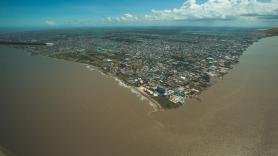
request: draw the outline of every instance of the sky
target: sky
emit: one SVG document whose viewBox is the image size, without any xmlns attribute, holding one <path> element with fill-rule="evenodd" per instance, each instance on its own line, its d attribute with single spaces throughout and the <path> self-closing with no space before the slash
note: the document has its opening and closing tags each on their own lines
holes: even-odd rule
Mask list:
<svg viewBox="0 0 278 156">
<path fill-rule="evenodd" d="M 258 27 L 263 26 L 274 27 L 278 27 L 278 0 L 0 0 L 0 28 L 40 27 L 45 28 L 70 27 L 106 26 L 227 26 L 248 27 L 253 26 Z"/>
</svg>

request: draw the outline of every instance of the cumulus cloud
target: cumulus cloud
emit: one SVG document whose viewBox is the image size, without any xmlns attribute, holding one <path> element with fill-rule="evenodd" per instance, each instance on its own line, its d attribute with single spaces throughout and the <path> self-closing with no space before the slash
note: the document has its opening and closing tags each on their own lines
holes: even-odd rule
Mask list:
<svg viewBox="0 0 278 156">
<path fill-rule="evenodd" d="M 52 20 L 46 20 L 45 23 L 49 26 L 55 26 L 56 24 L 56 22 Z"/>
<path fill-rule="evenodd" d="M 252 19 L 277 19 L 278 13 L 278 0 L 273 0 L 266 2 L 259 1 L 255 0 L 208 0 L 202 4 L 198 4 L 195 0 L 186 0 L 180 8 L 169 9 L 165 10 L 161 10 L 151 9 L 150 13 L 143 16 L 138 16 L 132 15 L 128 13 L 122 16 L 118 17 L 109 17 L 108 21 L 126 22 L 129 21 L 165 21 L 182 20 L 186 21 L 187 20 L 226 20 L 247 19 L 245 20 Z"/>
</svg>

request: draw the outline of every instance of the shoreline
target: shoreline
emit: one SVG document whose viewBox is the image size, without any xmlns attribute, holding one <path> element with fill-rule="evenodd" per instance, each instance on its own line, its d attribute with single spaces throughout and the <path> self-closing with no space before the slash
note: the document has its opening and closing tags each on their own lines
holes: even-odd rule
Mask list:
<svg viewBox="0 0 278 156">
<path fill-rule="evenodd" d="M 68 61 L 82 64 L 90 71 L 95 71 L 99 72 L 102 76 L 108 76 L 119 83 L 117 84 L 122 87 L 127 88 L 133 93 L 141 97 L 141 100 L 147 100 L 152 108 L 153 110 L 153 112 L 165 111 L 167 109 L 164 109 L 162 105 L 157 101 L 154 99 L 139 87 L 137 87 L 129 85 L 122 80 L 118 77 L 110 73 L 107 73 L 105 72 L 100 68 L 91 64 L 84 62 L 80 62 L 74 59 L 67 59 L 54 57 L 47 55 L 34 55 L 37 56 L 44 56 L 53 59 Z M 184 102 L 185 104 L 188 99 L 195 99 L 200 100 L 199 98 L 202 93 L 207 90 L 213 86 L 218 83 L 219 80 L 223 80 L 223 76 L 224 77 L 231 72 L 230 71 L 234 69 L 234 67 L 240 63 L 240 61 L 232 65 L 232 68 L 228 70 L 228 72 L 224 75 L 223 75 L 221 79 L 217 77 L 215 78 L 213 83 L 209 86 L 199 93 L 194 95 L 190 95 L 183 97 L 185 98 Z M 271 36 L 267 37 L 264 37 L 257 41 L 251 44 L 243 53 L 239 58 L 240 59 L 247 49 L 255 43 L 258 42 L 263 39 L 271 37 Z M 27 54 L 31 53 L 27 51 L 23 51 L 26 52 L 27 52 Z M 9 48 L 13 48 L 18 49 L 14 47 L 9 47 Z"/>
<path fill-rule="evenodd" d="M 153 112 L 158 112 L 167 110 L 168 109 L 164 109 L 160 103 L 154 99 L 149 95 L 141 88 L 143 86 L 137 87 L 135 87 L 127 84 L 119 78 L 117 76 L 110 74 L 112 73 L 107 73 L 103 72 L 100 68 L 90 64 L 86 63 L 78 62 L 79 61 L 74 61 L 72 62 L 77 62 L 86 65 L 86 68 L 90 70 L 90 71 L 94 71 L 95 70 L 101 73 L 101 75 L 109 76 L 111 78 L 118 82 L 120 86 L 130 89 L 130 91 L 138 96 L 138 94 L 140 94 L 139 96 L 144 97 L 147 101 L 148 99 L 149 105 L 153 108 Z M 239 61 L 231 66 L 233 68 L 230 68 L 226 74 L 222 75 L 222 77 L 215 77 L 214 82 L 209 86 L 199 93 L 195 95 L 193 95 L 185 96 L 184 105 L 188 99 L 195 99 L 199 101 L 200 100 L 200 95 L 205 91 L 206 91 L 213 86 L 218 83 L 219 80 L 223 80 L 225 76 L 229 74 L 235 67 L 236 66 L 240 63 L 240 59 L 242 56 L 247 50 L 250 47 L 263 39 L 271 37 L 272 36 L 266 36 L 268 37 L 264 37 L 255 42 L 254 42 L 250 45 L 245 50 L 239 58 Z M 64 58 L 63 60 L 65 60 Z M 66 61 L 68 61 L 67 59 Z"/>
<path fill-rule="evenodd" d="M 134 155 L 134 151 L 138 155 L 146 155 L 161 156 L 189 154 L 193 156 L 208 155 L 243 155 L 247 156 L 274 155 L 278 152 L 278 137 L 277 133 L 278 107 L 277 103 L 278 77 L 276 70 L 278 66 L 277 38 L 273 39 L 264 39 L 244 52 L 238 64 L 224 77 L 224 81 L 219 81 L 199 96 L 202 101 L 187 98 L 185 108 L 181 107 L 175 110 L 152 113 L 152 108 L 144 101 L 140 100 L 141 96 L 135 96 L 127 89 L 119 86 L 117 82 L 106 76 L 102 76 L 95 68 L 91 73 L 83 64 L 56 59 L 52 60 L 45 56 L 29 57 L 20 50 L 2 50 L 2 58 L 4 65 L 6 64 L 7 70 L 2 71 L 4 80 L 2 114 L 2 145 L 15 154 L 21 153 L 32 156 L 43 155 L 47 152 L 51 155 L 55 155 L 58 149 L 60 154 L 65 155 L 73 154 L 82 152 L 81 155 Z M 25 144 L 27 139 L 30 144 Z M 14 95 L 19 96 L 13 99 Z"/>
<path fill-rule="evenodd" d="M 253 46 L 248 49 L 241 58 L 240 63 L 236 65 L 234 69 L 225 77 L 225 81 L 221 81 L 208 90 L 202 93 L 200 97 L 203 101 L 192 100 L 188 101 L 188 109 L 181 110 L 182 113 L 178 114 L 179 115 L 169 113 L 158 116 L 163 118 L 163 120 L 173 116 L 188 118 L 195 118 L 198 122 L 189 130 L 206 128 L 209 132 L 203 132 L 208 136 L 213 136 L 208 138 L 211 142 L 211 148 L 217 150 L 219 149 L 228 150 L 232 149 L 233 154 L 237 154 L 234 152 L 242 153 L 242 150 L 252 152 L 253 149 L 258 149 L 267 155 L 277 153 L 277 127 L 276 121 L 278 116 L 275 112 L 277 109 L 277 81 L 277 72 L 275 72 L 277 67 L 277 56 L 276 44 L 278 37 L 272 39 L 272 38 L 265 38 L 261 40 Z M 224 143 L 233 146 L 226 146 L 222 144 L 218 145 L 220 139 L 225 141 Z M 188 124 L 184 124 L 184 127 L 188 127 Z M 255 155 L 253 152 L 249 155 Z M 199 133 L 203 133 L 202 131 L 198 131 Z"/>
<path fill-rule="evenodd" d="M 107 76 L 117 82 L 120 87 L 123 87 L 129 89 L 131 93 L 132 93 L 141 98 L 141 100 L 147 100 L 148 104 L 153 110 L 152 112 L 157 112 L 164 111 L 164 110 L 160 104 L 155 100 L 153 99 L 148 95 L 144 92 L 144 93 L 138 90 L 137 87 L 132 86 L 127 84 L 116 76 L 112 75 L 111 73 L 107 73 L 103 72 L 103 70 L 96 66 L 92 65 L 88 63 L 82 62 L 77 61 L 73 59 L 68 59 L 58 58 L 47 55 L 32 55 L 32 52 L 24 51 L 22 52 L 26 53 L 26 54 L 31 57 L 36 56 L 40 57 L 44 57 L 52 59 L 59 61 L 65 61 L 69 62 L 78 63 L 84 66 L 90 71 L 95 71 L 99 73 L 103 76 Z M 13 49 L 17 49 L 19 48 L 13 47 L 6 47 L 9 48 Z M 23 49 L 18 49 L 21 50 Z"/>
<path fill-rule="evenodd" d="M 144 91 L 142 87 L 134 87 L 140 94 L 148 99 L 156 105 L 158 110 L 156 111 L 163 111 L 166 109 L 163 109 L 160 103 L 159 103 L 151 97 Z"/>
<path fill-rule="evenodd" d="M 152 112 L 158 112 L 166 110 L 164 109 L 163 109 L 160 103 L 159 103 L 142 90 L 141 91 L 140 87 L 135 87 L 127 84 L 123 81 L 118 78 L 118 77 L 113 75 L 110 73 L 105 73 L 98 67 L 89 64 L 83 63 L 80 64 L 84 64 L 87 69 L 89 69 L 89 71 L 96 71 L 100 73 L 101 75 L 110 77 L 111 78 L 115 81 L 119 83 L 117 84 L 120 86 L 128 89 L 133 93 L 138 96 L 141 96 L 141 98 L 145 98 L 140 100 L 146 100 L 148 101 L 150 106 L 151 106 L 153 110 Z"/>
</svg>

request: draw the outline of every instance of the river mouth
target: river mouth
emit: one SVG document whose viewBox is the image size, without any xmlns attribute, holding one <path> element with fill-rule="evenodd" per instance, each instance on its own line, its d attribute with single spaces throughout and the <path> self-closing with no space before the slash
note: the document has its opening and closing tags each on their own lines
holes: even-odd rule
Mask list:
<svg viewBox="0 0 278 156">
<path fill-rule="evenodd" d="M 200 95 L 201 101 L 189 100 L 185 106 L 179 109 L 167 111 L 160 113 L 148 114 L 152 109 L 129 90 L 119 86 L 117 82 L 110 78 L 102 75 L 94 70 L 90 71 L 82 64 L 47 58 L 38 56 L 30 57 L 20 51 L 13 49 L 1 48 L 0 53 L 0 84 L 1 98 L 0 112 L 1 116 L 0 145 L 17 155 L 26 155 L 30 156 L 41 155 L 130 155 L 235 155 L 274 155 L 277 151 L 278 139 L 277 132 L 278 128 L 276 123 L 278 119 L 277 112 L 278 108 L 277 103 L 278 76 L 276 70 L 278 66 L 277 61 L 277 37 L 263 39 L 248 48 L 241 58 L 240 63 L 223 79 Z"/>
</svg>

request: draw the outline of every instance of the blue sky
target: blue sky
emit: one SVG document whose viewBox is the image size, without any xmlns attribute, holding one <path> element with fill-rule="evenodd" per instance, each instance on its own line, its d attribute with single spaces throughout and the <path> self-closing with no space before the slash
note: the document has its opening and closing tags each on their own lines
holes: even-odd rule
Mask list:
<svg viewBox="0 0 278 156">
<path fill-rule="evenodd" d="M 272 0 L 259 1 L 251 0 L 186 0 L 102 0 L 43 0 L 0 0 L 0 27 L 65 27 L 100 26 L 106 26 L 145 25 L 205 25 L 230 26 L 231 24 L 237 26 L 252 26 L 256 25 L 261 26 L 276 26 L 278 15 L 278 0 Z"/>
</svg>

